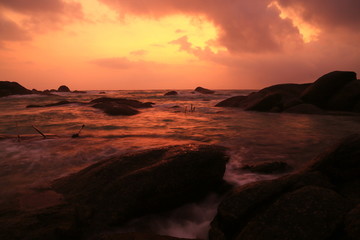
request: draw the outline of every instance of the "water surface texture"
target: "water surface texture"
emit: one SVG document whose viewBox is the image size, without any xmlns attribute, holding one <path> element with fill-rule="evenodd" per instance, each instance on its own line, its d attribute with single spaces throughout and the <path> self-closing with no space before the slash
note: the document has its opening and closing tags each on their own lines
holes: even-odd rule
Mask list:
<svg viewBox="0 0 360 240">
<path fill-rule="evenodd" d="M 278 176 L 261 175 L 238 170 L 244 164 L 266 161 L 285 161 L 295 169 L 300 168 L 313 157 L 343 137 L 360 130 L 360 117 L 288 114 L 249 112 L 234 108 L 222 108 L 214 107 L 216 103 L 231 96 L 246 95 L 251 91 L 239 90 L 220 90 L 211 95 L 205 95 L 186 90 L 179 90 L 178 96 L 164 96 L 165 90 L 154 91 L 105 91 L 107 94 L 101 94 L 97 91 L 90 91 L 86 94 L 62 93 L 57 96 L 45 96 L 35 95 L 6 97 L 0 99 L 0 142 L 0 204 L 2 208 L 16 204 L 34 189 L 44 186 L 54 179 L 77 171 L 93 163 L 124 153 L 161 146 L 191 143 L 218 144 L 228 147 L 231 158 L 224 178 L 235 186 L 254 181 L 273 178 Z M 203 237 L 208 225 L 216 211 L 216 205 L 219 201 L 218 197 L 210 196 L 202 205 L 191 206 L 192 212 L 189 219 L 169 222 L 169 216 L 151 220 L 152 225 L 160 226 L 156 232 L 181 237 Z M 106 96 L 134 99 L 144 102 L 153 102 L 155 107 L 141 110 L 140 114 L 133 116 L 107 116 L 102 111 L 86 105 L 76 104 L 43 108 L 25 108 L 31 104 L 42 105 L 65 100 L 85 103 L 93 99 Z M 49 136 L 46 140 L 33 129 L 32 124 Z M 71 138 L 84 123 L 85 127 L 78 138 Z M 204 208 L 208 209 L 205 219 L 197 217 L 199 212 L 205 212 Z M 189 112 L 191 105 L 196 108 L 194 112 Z M 177 214 L 176 210 L 172 215 Z"/>
</svg>

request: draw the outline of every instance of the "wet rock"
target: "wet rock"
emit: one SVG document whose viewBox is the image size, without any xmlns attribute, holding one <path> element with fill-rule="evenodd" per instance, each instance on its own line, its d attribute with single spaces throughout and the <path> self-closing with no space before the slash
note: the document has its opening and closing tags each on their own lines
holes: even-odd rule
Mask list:
<svg viewBox="0 0 360 240">
<path fill-rule="evenodd" d="M 1 81 L 0 82 L 0 97 L 4 97 L 12 95 L 23 95 L 32 94 L 32 91 L 25 88 L 18 83 L 17 82 Z"/>
<path fill-rule="evenodd" d="M 279 93 L 273 93 L 275 94 L 270 94 L 258 99 L 259 100 L 255 101 L 250 105 L 245 108 L 245 110 L 250 111 L 256 111 L 267 112 L 277 108 L 277 109 L 281 109 L 283 99 L 283 95 Z"/>
<path fill-rule="evenodd" d="M 191 145 L 171 146 L 128 154 L 97 163 L 75 174 L 56 180 L 53 185 L 54 190 L 64 195 L 68 202 L 88 208 L 92 215 L 87 221 L 91 224 L 121 224 L 133 218 L 175 208 L 185 203 L 198 200 L 210 192 L 215 190 L 223 184 L 223 176 L 228 158 L 223 147 L 211 145 Z"/>
<path fill-rule="evenodd" d="M 70 104 L 71 104 L 75 102 L 70 102 L 66 100 L 62 100 L 64 101 L 60 101 L 55 103 L 43 105 L 29 105 L 25 107 L 28 108 L 33 108 L 48 107 L 58 106 Z"/>
<path fill-rule="evenodd" d="M 98 98 L 91 101 L 90 104 L 93 104 L 92 107 L 103 110 L 105 113 L 111 116 L 117 116 L 121 115 L 128 116 L 135 115 L 139 113 L 141 113 L 136 109 L 143 108 L 151 108 L 153 104 L 154 103 L 143 103 L 139 101 L 135 100 L 131 100 L 122 98 L 115 98 L 101 97 L 103 98 Z"/>
<path fill-rule="evenodd" d="M 264 211 L 248 222 L 236 239 L 246 240 L 269 239 L 311 239 L 316 240 L 325 239 L 329 239 L 336 230 L 341 226 L 341 222 L 347 211 L 347 204 L 345 200 L 333 190 L 311 186 L 307 186 L 294 191 L 284 194 L 272 204 Z"/>
<path fill-rule="evenodd" d="M 336 93 L 329 101 L 327 108 L 332 110 L 347 111 L 352 111 L 354 107 L 360 100 L 360 80 L 356 80 L 352 81 L 347 84 Z"/>
<path fill-rule="evenodd" d="M 303 169 L 298 172 L 274 180 L 258 182 L 236 188 L 223 199 L 218 208 L 218 212 L 211 225 L 211 229 L 209 233 L 209 239 L 293 239 L 344 239 L 348 236 L 358 236 L 357 225 L 359 214 L 358 210 L 349 211 L 360 203 L 360 195 L 359 191 L 360 183 L 359 179 L 360 168 L 360 135 L 351 135 L 315 158 Z M 345 215 L 347 219 L 344 223 Z"/>
<path fill-rule="evenodd" d="M 69 88 L 67 86 L 63 85 L 59 87 L 57 91 L 60 92 L 71 92 Z"/>
<path fill-rule="evenodd" d="M 74 90 L 76 91 L 71 92 L 74 93 L 78 93 L 83 94 L 88 92 L 84 91 Z"/>
<path fill-rule="evenodd" d="M 175 91 L 170 91 L 166 93 L 165 92 L 164 96 L 174 96 L 179 94 Z"/>
<path fill-rule="evenodd" d="M 198 92 L 204 94 L 214 94 L 215 92 L 216 91 L 210 90 L 202 87 L 198 87 L 193 91 Z"/>
<path fill-rule="evenodd" d="M 301 97 L 304 102 L 312 104 L 325 109 L 328 105 L 329 100 L 343 87 L 352 81 L 356 80 L 356 73 L 354 72 L 339 71 L 335 71 L 324 75 L 317 80 L 312 84 L 303 92 Z"/>
<path fill-rule="evenodd" d="M 217 107 L 241 107 L 241 103 L 248 97 L 246 96 L 234 96 L 236 97 L 231 97 L 227 99 L 222 101 L 215 105 Z"/>
<path fill-rule="evenodd" d="M 96 237 L 96 239 L 97 240 L 184 240 L 186 239 L 166 236 L 162 236 L 153 234 L 143 233 L 107 233 L 109 234 L 104 234 Z M 188 239 L 186 240 L 190 240 L 192 239 Z M 95 239 L 91 239 L 94 240 L 96 240 Z"/>
<path fill-rule="evenodd" d="M 258 173 L 267 174 L 283 173 L 288 171 L 292 169 L 291 168 L 286 162 L 276 161 L 274 162 L 265 162 L 249 165 L 249 164 L 242 167 L 241 169 L 245 170 L 249 170 L 249 171 Z"/>
<path fill-rule="evenodd" d="M 151 108 L 153 104 L 153 103 L 148 102 L 144 103 L 140 102 L 141 101 L 127 99 L 121 98 L 115 98 L 101 97 L 103 98 L 98 98 L 91 101 L 90 104 L 97 103 L 114 103 L 127 105 L 134 108 Z"/>
<path fill-rule="evenodd" d="M 125 104 L 121 104 L 114 102 L 106 102 L 102 103 L 98 103 L 93 105 L 92 107 L 95 108 L 100 109 L 105 113 L 108 115 L 113 116 L 131 116 L 140 113 L 139 111 L 130 106 Z"/>
<path fill-rule="evenodd" d="M 223 107 L 237 107 L 248 110 L 259 111 L 271 111 L 275 108 L 278 108 L 280 112 L 285 106 L 287 106 L 292 102 L 299 98 L 301 94 L 310 84 L 278 84 L 263 89 L 257 92 L 253 92 L 247 96 L 239 96 L 230 98 L 223 101 L 217 104 L 216 106 Z"/>
<path fill-rule="evenodd" d="M 319 114 L 319 115 L 323 114 L 327 114 L 327 112 L 321 109 L 316 106 L 311 104 L 307 104 L 303 103 L 304 104 L 299 104 L 286 109 L 282 112 L 290 113 L 303 114 Z"/>
<path fill-rule="evenodd" d="M 345 221 L 345 230 L 347 237 L 351 240 L 356 240 L 360 239 L 360 204 L 359 204 L 347 214 Z"/>
</svg>

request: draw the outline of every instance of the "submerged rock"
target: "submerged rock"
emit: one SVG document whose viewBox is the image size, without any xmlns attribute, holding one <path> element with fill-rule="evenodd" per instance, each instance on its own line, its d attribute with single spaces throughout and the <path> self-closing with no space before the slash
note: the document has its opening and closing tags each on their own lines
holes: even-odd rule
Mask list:
<svg viewBox="0 0 360 240">
<path fill-rule="evenodd" d="M 108 115 L 113 116 L 120 116 L 118 115 L 129 116 L 135 115 L 141 112 L 133 108 L 128 105 L 124 104 L 120 104 L 115 102 L 105 102 L 103 103 L 98 103 L 93 105 L 92 107 L 95 108 L 100 109 L 105 113 Z"/>
<path fill-rule="evenodd" d="M 164 96 L 172 96 L 177 95 L 179 94 L 175 91 L 170 91 L 166 93 L 165 92 Z"/>
<path fill-rule="evenodd" d="M 69 88 L 67 86 L 63 85 L 59 87 L 57 91 L 60 92 L 71 92 Z"/>
<path fill-rule="evenodd" d="M 91 101 L 90 104 L 93 104 L 92 107 L 103 110 L 106 114 L 113 116 L 123 115 L 128 116 L 135 115 L 139 113 L 141 113 L 136 109 L 143 108 L 151 108 L 153 104 L 154 103 L 143 103 L 139 101 L 135 100 L 131 100 L 122 98 L 115 98 L 101 97 L 103 98 L 98 98 Z"/>
<path fill-rule="evenodd" d="M 64 101 L 61 101 L 54 103 L 43 105 L 29 105 L 25 107 L 28 108 L 33 108 L 48 107 L 58 106 L 70 104 L 74 103 L 76 102 L 70 102 L 66 100 L 62 100 Z"/>
<path fill-rule="evenodd" d="M 216 91 L 210 90 L 202 87 L 198 87 L 193 91 L 198 92 L 204 94 L 214 94 L 215 92 Z"/>
<path fill-rule="evenodd" d="M 56 180 L 53 184 L 53 188 L 64 196 L 66 200 L 73 204 L 82 206 L 91 212 L 91 222 L 96 225 L 98 221 L 109 224 L 121 224 L 133 218 L 174 208 L 188 202 L 195 201 L 203 197 L 211 191 L 215 190 L 222 186 L 226 163 L 228 159 L 225 153 L 225 148 L 212 145 L 191 145 L 171 146 L 134 153 L 121 156 L 97 163 L 75 174 Z"/>
<path fill-rule="evenodd" d="M 249 239 L 253 240 L 282 239 L 311 239 L 315 240 L 338 239 L 356 239 L 359 232 L 355 229 L 358 225 L 359 211 L 355 208 L 360 202 L 359 184 L 360 162 L 360 135 L 352 135 L 345 139 L 317 157 L 306 167 L 299 172 L 273 180 L 253 183 L 236 188 L 223 199 L 218 208 L 218 212 L 211 225 L 211 229 L 209 233 L 209 239 Z"/>
<path fill-rule="evenodd" d="M 20 85 L 19 83 L 15 82 L 4 81 L 0 81 L 0 97 L 4 97 L 12 95 L 23 95 L 32 94 L 33 92 Z"/>
</svg>

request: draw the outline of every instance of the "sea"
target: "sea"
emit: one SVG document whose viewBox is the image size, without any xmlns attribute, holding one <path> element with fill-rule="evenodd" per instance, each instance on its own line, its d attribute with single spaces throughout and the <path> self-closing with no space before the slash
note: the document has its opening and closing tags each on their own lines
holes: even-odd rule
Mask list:
<svg viewBox="0 0 360 240">
<path fill-rule="evenodd" d="M 282 175 L 259 174 L 241 170 L 242 165 L 262 162 L 281 161 L 288 163 L 294 171 L 298 170 L 313 158 L 346 136 L 360 131 L 360 117 L 351 116 L 309 115 L 299 114 L 252 112 L 234 108 L 226 108 L 214 107 L 217 103 L 229 97 L 249 94 L 253 90 L 216 90 L 215 94 L 206 95 L 189 90 L 177 90 L 178 96 L 164 96 L 167 90 L 94 90 L 83 93 L 56 93 L 52 96 L 44 95 L 17 95 L 0 98 L 0 211 L 10 207 L 34 208 L 41 207 L 25 201 L 34 197 L 37 189 L 43 188 L 53 180 L 78 171 L 96 162 L 126 153 L 159 147 L 192 143 L 221 145 L 227 147 L 230 158 L 224 177 L 226 181 L 235 186 L 240 186 L 252 182 L 277 178 Z M 206 238 L 210 223 L 216 213 L 217 207 L 222 197 L 215 194 L 211 194 L 201 202 L 189 204 L 169 212 L 137 219 L 117 231 L 151 231 L 159 234 L 185 238 Z M 133 116 L 106 116 L 102 111 L 83 104 L 74 103 L 69 105 L 41 108 L 26 108 L 27 105 L 44 105 L 65 100 L 73 102 L 87 102 L 102 97 L 125 98 L 154 103 L 153 108 L 140 109 L 141 113 Z M 85 125 L 77 139 L 71 136 L 78 133 L 82 125 Z M 36 131 L 34 126 L 47 136 L 46 139 Z"/>
</svg>

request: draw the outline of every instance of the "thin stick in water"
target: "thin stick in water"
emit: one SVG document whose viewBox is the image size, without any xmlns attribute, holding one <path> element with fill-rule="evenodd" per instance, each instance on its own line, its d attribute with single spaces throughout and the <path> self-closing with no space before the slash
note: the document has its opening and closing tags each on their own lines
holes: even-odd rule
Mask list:
<svg viewBox="0 0 360 240">
<path fill-rule="evenodd" d="M 81 128 L 77 134 L 73 134 L 72 137 L 73 138 L 75 138 L 79 137 L 82 130 L 85 126 L 84 123 Z"/>
<path fill-rule="evenodd" d="M 45 140 L 46 136 L 45 134 L 44 134 L 37 128 L 33 125 L 31 126 L 40 134 L 44 137 Z"/>
</svg>

